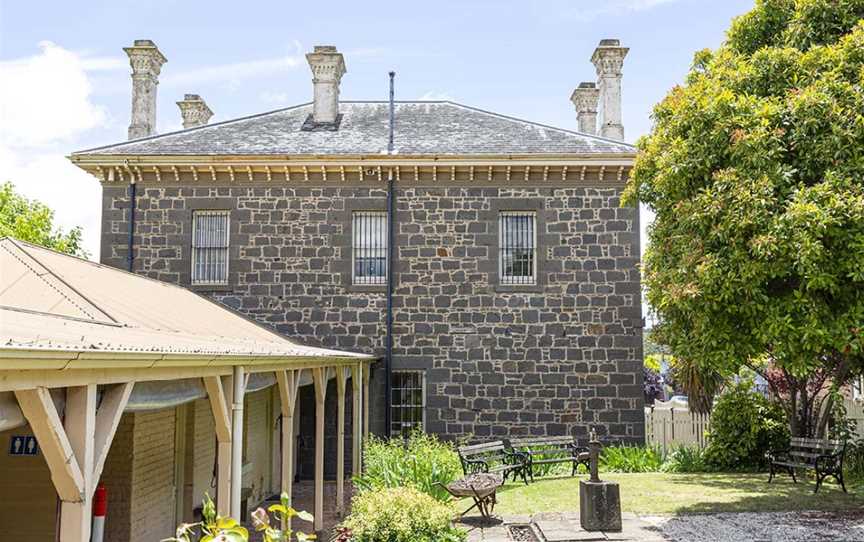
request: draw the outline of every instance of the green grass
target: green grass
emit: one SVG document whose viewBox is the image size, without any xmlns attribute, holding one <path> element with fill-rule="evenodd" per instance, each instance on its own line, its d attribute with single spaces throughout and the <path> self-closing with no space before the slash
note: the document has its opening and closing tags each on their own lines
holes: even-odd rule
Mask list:
<svg viewBox="0 0 864 542">
<path fill-rule="evenodd" d="M 623 510 L 641 514 L 673 514 L 742 511 L 848 510 L 864 508 L 864 483 L 847 484 L 848 494 L 844 494 L 837 484 L 831 482 L 824 484 L 817 495 L 813 495 L 814 483 L 811 479 L 794 484 L 788 476 L 782 476 L 767 484 L 767 474 L 685 474 L 663 473 L 601 473 L 601 479 L 619 482 Z M 521 483 L 507 483 L 498 493 L 497 514 L 531 514 L 539 512 L 579 511 L 579 479 L 586 479 L 585 474 L 574 478 L 560 476 L 540 479 L 527 486 Z"/>
</svg>

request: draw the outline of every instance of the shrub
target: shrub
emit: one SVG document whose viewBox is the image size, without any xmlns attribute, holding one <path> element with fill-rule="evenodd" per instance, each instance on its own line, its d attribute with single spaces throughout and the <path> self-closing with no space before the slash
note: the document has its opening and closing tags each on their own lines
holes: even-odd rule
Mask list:
<svg viewBox="0 0 864 542">
<path fill-rule="evenodd" d="M 688 446 L 680 446 L 672 449 L 667 456 L 662 468 L 663 471 L 677 473 L 690 473 L 709 472 L 714 469 L 706 462 L 704 450 L 696 447 Z"/>
<path fill-rule="evenodd" d="M 612 472 L 655 472 L 660 471 L 663 460 L 660 451 L 655 447 L 621 445 L 623 446 L 612 446 L 603 448 L 600 458 L 600 468 L 605 471 Z"/>
<path fill-rule="evenodd" d="M 718 399 L 712 413 L 709 437 L 709 444 L 705 451 L 705 459 L 708 464 L 720 470 L 745 470 L 764 466 L 766 452 L 772 449 L 785 448 L 789 442 L 789 432 L 785 414 L 781 407 L 753 390 L 751 381 L 745 379 L 729 387 Z"/>
<path fill-rule="evenodd" d="M 844 459 L 844 473 L 848 478 L 856 480 L 864 480 L 864 438 L 848 442 Z"/>
<path fill-rule="evenodd" d="M 465 540 L 466 533 L 452 524 L 451 518 L 453 511 L 450 507 L 437 501 L 430 496 L 415 489 L 404 487 L 376 489 L 360 493 L 352 499 L 352 511 L 343 524 L 343 533 L 350 533 L 350 539 L 354 542 L 460 542 Z"/>
<path fill-rule="evenodd" d="M 406 441 L 398 439 L 385 440 L 371 437 L 366 446 L 364 454 L 364 472 L 354 479 L 355 486 L 361 491 L 384 488 L 401 487 L 412 487 L 441 501 L 447 501 L 450 495 L 436 483 L 447 484 L 462 476 L 462 468 L 457 454 L 451 445 L 421 431 L 414 431 Z"/>
</svg>

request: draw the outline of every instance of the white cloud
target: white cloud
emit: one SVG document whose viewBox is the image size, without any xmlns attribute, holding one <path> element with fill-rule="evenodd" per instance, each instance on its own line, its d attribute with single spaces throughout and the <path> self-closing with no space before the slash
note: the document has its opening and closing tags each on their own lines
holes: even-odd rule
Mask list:
<svg viewBox="0 0 864 542">
<path fill-rule="evenodd" d="M 46 41 L 40 43 L 41 53 L 33 57 L 0 62 L 0 81 L 5 81 L 0 87 L 0 143 L 13 146 L 29 146 L 50 144 L 68 139 L 103 123 L 106 117 L 104 109 L 93 104 L 89 99 L 92 90 L 85 71 L 84 64 L 79 56 L 52 43 Z"/>
<path fill-rule="evenodd" d="M 0 182 L 11 181 L 26 197 L 38 199 L 56 211 L 55 224 L 65 229 L 80 225 L 84 228 L 84 246 L 94 258 L 98 256 L 100 207 L 100 187 L 95 179 L 70 163 L 64 156 L 81 135 L 94 128 L 105 126 L 107 112 L 91 100 L 92 86 L 86 72 L 88 59 L 50 42 L 41 42 L 39 55 L 0 62 L 0 112 Z M 98 58 L 94 69 L 108 69 L 109 64 Z"/>
<path fill-rule="evenodd" d="M 602 16 L 618 16 L 651 9 L 660 5 L 673 3 L 681 0 L 607 0 L 598 2 L 595 0 L 582 0 L 577 3 L 576 7 L 572 7 L 566 13 L 571 17 L 583 21 L 587 21 L 594 20 Z"/>
</svg>

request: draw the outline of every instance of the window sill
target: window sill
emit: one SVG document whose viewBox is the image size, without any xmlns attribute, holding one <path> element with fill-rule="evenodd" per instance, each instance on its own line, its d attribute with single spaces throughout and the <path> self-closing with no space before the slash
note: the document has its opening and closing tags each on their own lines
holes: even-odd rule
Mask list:
<svg viewBox="0 0 864 542">
<path fill-rule="evenodd" d="M 190 290 L 197 292 L 229 292 L 233 291 L 233 286 L 229 284 L 191 284 L 189 287 Z"/>
<path fill-rule="evenodd" d="M 387 285 L 385 284 L 356 284 L 350 283 L 345 285 L 346 290 L 351 292 L 362 293 L 386 293 Z"/>
<path fill-rule="evenodd" d="M 536 293 L 545 291 L 545 286 L 541 284 L 522 285 L 516 284 L 493 284 L 493 291 L 500 293 Z"/>
</svg>

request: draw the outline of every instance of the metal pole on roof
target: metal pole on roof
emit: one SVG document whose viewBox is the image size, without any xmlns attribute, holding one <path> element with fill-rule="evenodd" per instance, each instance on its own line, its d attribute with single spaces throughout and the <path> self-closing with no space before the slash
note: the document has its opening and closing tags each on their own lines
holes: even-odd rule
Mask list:
<svg viewBox="0 0 864 542">
<path fill-rule="evenodd" d="M 395 197 L 392 167 L 388 172 L 387 205 L 387 233 L 388 237 L 387 254 L 386 331 L 385 382 L 385 435 L 389 435 L 391 431 L 392 415 L 391 411 L 392 401 L 392 361 L 393 339 L 392 333 L 393 323 L 394 257 L 395 253 L 394 246 Z M 389 76 L 390 87 L 389 94 L 389 122 L 388 155 L 392 155 L 394 151 L 395 109 L 395 71 L 390 71 Z"/>
</svg>

